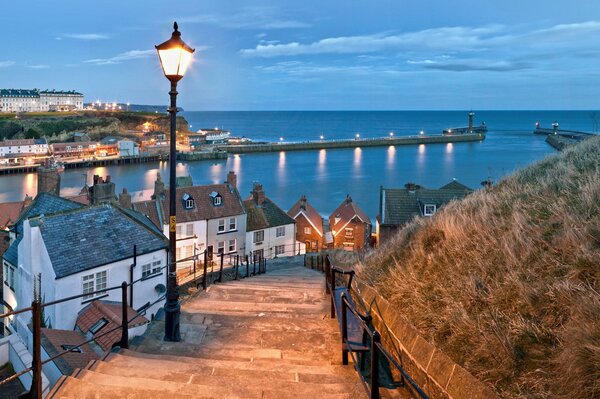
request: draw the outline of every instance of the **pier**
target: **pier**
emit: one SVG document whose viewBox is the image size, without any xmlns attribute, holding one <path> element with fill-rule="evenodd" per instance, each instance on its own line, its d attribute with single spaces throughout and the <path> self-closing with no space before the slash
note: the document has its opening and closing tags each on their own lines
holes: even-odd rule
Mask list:
<svg viewBox="0 0 600 399">
<path fill-rule="evenodd" d="M 451 134 L 439 135 L 421 135 L 398 137 L 372 138 L 364 139 L 340 140 L 326 140 L 298 142 L 263 143 L 232 145 L 224 145 L 219 148 L 226 150 L 231 154 L 237 154 L 290 151 L 331 149 L 366 147 L 395 146 L 400 145 L 441 144 L 463 142 L 473 142 L 485 139 L 485 134 L 479 133 L 472 134 L 459 134 L 455 135 Z"/>
<path fill-rule="evenodd" d="M 536 122 L 536 128 L 533 133 L 539 135 L 547 135 L 546 142 L 551 146 L 560 151 L 569 146 L 597 135 L 593 133 L 570 130 L 559 129 L 556 121 L 552 126 L 552 128 L 543 128 Z"/>
</svg>

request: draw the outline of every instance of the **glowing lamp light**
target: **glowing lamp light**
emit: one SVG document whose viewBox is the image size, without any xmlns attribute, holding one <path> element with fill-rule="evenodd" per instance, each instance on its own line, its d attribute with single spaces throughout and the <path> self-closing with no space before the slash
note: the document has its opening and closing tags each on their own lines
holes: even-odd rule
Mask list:
<svg viewBox="0 0 600 399">
<path fill-rule="evenodd" d="M 394 132 L 390 132 L 389 134 L 391 138 L 392 137 L 394 136 Z"/>
<path fill-rule="evenodd" d="M 324 138 L 324 136 L 322 135 L 320 135 L 320 140 L 323 140 Z"/>
<path fill-rule="evenodd" d="M 358 132 L 355 136 L 355 137 L 357 141 L 360 137 L 360 135 Z"/>
<path fill-rule="evenodd" d="M 422 131 L 421 129 L 420 134 L 423 135 L 424 133 L 423 129 Z"/>
<path fill-rule="evenodd" d="M 181 40 L 181 34 L 178 30 L 178 26 L 176 22 L 174 24 L 174 31 L 171 38 L 165 42 L 156 46 L 159 57 L 164 74 L 171 82 L 177 82 L 183 77 L 192 59 L 192 54 L 196 51 Z"/>
</svg>

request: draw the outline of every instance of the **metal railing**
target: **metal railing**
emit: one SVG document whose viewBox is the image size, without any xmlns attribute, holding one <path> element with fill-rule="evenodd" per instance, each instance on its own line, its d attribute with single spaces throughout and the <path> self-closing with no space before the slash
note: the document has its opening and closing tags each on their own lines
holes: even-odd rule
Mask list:
<svg viewBox="0 0 600 399">
<path fill-rule="evenodd" d="M 400 375 L 400 381 L 396 384 L 392 382 L 392 386 L 404 386 L 420 399 L 430 399 L 423 390 L 411 377 L 397 360 L 384 346 L 381 341 L 381 333 L 373 326 L 372 318 L 356 284 L 356 277 L 354 271 L 345 269 L 332 265 L 328 256 L 324 254 L 305 256 L 305 266 L 324 272 L 325 276 L 325 291 L 331 298 L 331 318 L 340 317 L 339 324 L 342 340 L 342 361 L 343 365 L 348 365 L 348 354 L 352 357 L 354 366 L 368 394 L 371 399 L 379 399 L 382 375 L 382 371 L 389 372 L 387 376 L 391 376 L 392 367 Z M 351 342 L 348 333 L 348 329 L 351 323 L 354 326 L 358 325 L 362 334 L 362 343 Z M 363 309 L 365 314 L 358 311 L 352 297 L 352 292 Z M 340 309 L 336 309 L 336 290 L 340 290 Z M 366 359 L 369 359 L 370 372 L 366 374 Z M 387 365 L 386 371 L 381 369 L 382 364 Z M 345 286 L 338 285 L 345 282 Z"/>
<path fill-rule="evenodd" d="M 32 350 L 32 362 L 31 366 L 0 381 L 0 386 L 28 373 L 32 372 L 32 380 L 30 388 L 19 398 L 30 399 L 43 399 L 42 380 L 42 367 L 47 364 L 97 339 L 121 329 L 121 339 L 113 344 L 114 347 L 128 348 L 129 334 L 129 325 L 139 315 L 145 315 L 148 309 L 165 299 L 165 295 L 161 296 L 154 302 L 147 304 L 130 319 L 128 319 L 128 288 L 132 291 L 135 284 L 147 279 L 149 277 L 145 276 L 128 283 L 124 281 L 119 285 L 43 303 L 39 298 L 35 299 L 29 307 L 0 314 L 0 322 L 9 317 L 28 312 L 32 312 L 32 333 L 33 337 Z M 106 294 L 117 289 L 121 289 L 122 303 L 122 321 L 120 326 L 115 327 L 79 344 L 71 346 L 67 349 L 45 360 L 42 360 L 41 351 L 41 333 L 42 323 L 41 316 L 44 308 L 81 298 Z M 241 278 L 266 273 L 267 269 L 267 260 L 259 256 L 252 257 L 236 255 L 230 268 L 233 272 L 233 278 L 237 280 Z M 213 283 L 222 282 L 224 278 L 224 254 L 220 253 L 217 258 L 220 265 L 217 275 L 214 271 L 208 272 L 207 263 L 208 252 L 201 254 L 205 257 L 202 281 L 193 280 L 198 288 L 201 284 L 206 291 L 209 281 Z M 161 272 L 169 266 L 166 265 L 157 269 Z M 187 261 L 185 259 L 176 261 L 176 263 Z M 245 276 L 244 273 L 244 262 L 245 264 Z"/>
</svg>

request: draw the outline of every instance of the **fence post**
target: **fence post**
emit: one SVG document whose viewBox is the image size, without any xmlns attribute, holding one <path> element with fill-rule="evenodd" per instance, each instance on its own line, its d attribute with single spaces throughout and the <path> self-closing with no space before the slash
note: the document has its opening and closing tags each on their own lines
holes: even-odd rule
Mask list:
<svg viewBox="0 0 600 399">
<path fill-rule="evenodd" d="M 253 274 L 251 275 L 255 276 L 256 274 L 256 253 L 253 257 Z"/>
<path fill-rule="evenodd" d="M 331 267 L 330 274 L 330 284 L 331 296 L 330 294 L 331 300 L 331 306 L 330 315 L 333 320 L 336 317 L 335 312 L 335 302 L 334 304 L 335 298 L 335 270 Z"/>
<path fill-rule="evenodd" d="M 379 399 L 379 350 L 378 345 L 381 341 L 380 334 L 376 331 L 374 331 L 372 336 L 371 351 L 371 392 L 370 399 Z"/>
<path fill-rule="evenodd" d="M 330 270 L 330 265 L 328 256 L 326 256 L 325 259 L 325 288 L 326 294 L 331 294 L 329 286 Z"/>
<path fill-rule="evenodd" d="M 239 255 L 240 254 L 236 255 L 234 262 L 235 262 L 235 280 L 239 280 Z"/>
<path fill-rule="evenodd" d="M 128 308 L 127 301 L 127 282 L 122 282 L 121 286 L 122 294 L 122 333 L 121 338 L 120 347 L 126 349 L 128 348 L 128 317 L 127 306 Z"/>
<path fill-rule="evenodd" d="M 30 389 L 23 397 L 34 399 L 42 399 L 42 370 L 41 347 L 41 304 L 39 300 L 34 300 L 32 303 L 32 316 L 33 338 L 33 345 L 32 362 L 31 366 L 32 370 L 32 381 Z"/>
<path fill-rule="evenodd" d="M 347 309 L 345 293 L 341 292 L 341 315 L 342 337 L 342 365 L 348 365 L 348 347 L 347 340 L 348 336 L 347 327 Z"/>
<path fill-rule="evenodd" d="M 249 257 L 250 256 L 246 255 L 246 278 L 249 277 Z"/>
<path fill-rule="evenodd" d="M 207 250 L 204 250 L 204 254 L 203 277 L 203 290 L 206 290 L 207 288 L 207 263 L 208 255 Z"/>
<path fill-rule="evenodd" d="M 220 284 L 222 282 L 223 272 L 224 254 L 224 252 L 223 251 L 221 254 L 220 265 L 219 278 L 218 280 Z"/>
</svg>

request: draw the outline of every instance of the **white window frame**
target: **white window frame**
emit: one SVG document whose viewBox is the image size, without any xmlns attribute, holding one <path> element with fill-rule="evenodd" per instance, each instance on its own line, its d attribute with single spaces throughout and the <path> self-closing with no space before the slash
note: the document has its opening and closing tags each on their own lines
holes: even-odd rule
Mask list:
<svg viewBox="0 0 600 399">
<path fill-rule="evenodd" d="M 97 291 L 108 288 L 108 270 L 104 270 L 82 276 L 82 293 L 85 294 L 86 290 L 86 283 L 90 287 L 91 282 L 91 289 L 87 287 L 87 291 L 91 293 L 92 292 Z M 107 295 L 105 291 L 94 294 L 86 295 L 81 298 L 85 302 L 95 298 L 100 297 Z M 105 279 L 102 285 L 99 280 L 99 279 Z"/>
<path fill-rule="evenodd" d="M 221 233 L 225 232 L 225 228 L 226 220 L 224 219 L 219 219 L 218 222 L 218 227 L 217 232 L 220 233 Z"/>
<path fill-rule="evenodd" d="M 277 256 L 285 253 L 285 245 L 279 245 L 275 246 L 275 256 Z"/>
<path fill-rule="evenodd" d="M 224 253 L 225 245 L 225 241 L 218 241 L 217 244 L 217 253 L 219 254 Z"/>
<path fill-rule="evenodd" d="M 229 220 L 229 231 L 232 231 L 237 230 L 237 218 L 234 217 L 230 217 Z"/>
<path fill-rule="evenodd" d="M 424 216 L 433 216 L 437 210 L 437 206 L 434 204 L 425 204 L 424 207 Z M 434 211 L 428 212 L 428 207 L 430 210 L 432 206 Z"/>
<path fill-rule="evenodd" d="M 141 269 L 142 271 L 142 279 L 158 274 L 161 272 L 161 263 L 162 263 L 159 259 L 158 261 L 154 261 L 146 264 L 143 264 Z"/>
<path fill-rule="evenodd" d="M 284 237 L 286 232 L 285 226 L 280 226 L 276 228 L 276 237 Z"/>
<path fill-rule="evenodd" d="M 310 235 L 311 233 L 312 235 L 312 228 L 310 227 L 304 227 L 304 234 Z"/>
<path fill-rule="evenodd" d="M 214 197 L 214 201 L 213 201 L 215 206 L 220 206 L 222 203 L 222 197 L 217 195 L 217 196 Z"/>
<path fill-rule="evenodd" d="M 194 223 L 190 223 L 186 225 L 186 236 L 188 237 L 192 237 L 194 234 Z"/>
<path fill-rule="evenodd" d="M 260 243 L 262 243 L 264 240 L 264 230 L 258 230 L 260 231 L 255 231 L 253 237 L 253 241 L 255 244 Z M 259 238 L 260 236 L 260 240 Z"/>
<path fill-rule="evenodd" d="M 228 243 L 228 253 L 231 253 L 236 252 L 237 248 L 237 240 L 235 239 L 230 239 Z"/>
<path fill-rule="evenodd" d="M 194 201 L 193 199 L 189 199 L 185 201 L 185 208 L 188 209 L 192 209 L 194 206 Z"/>
<path fill-rule="evenodd" d="M 352 228 L 347 227 L 346 229 L 345 227 L 345 237 L 349 237 L 348 238 L 354 237 L 354 229 Z"/>
</svg>

